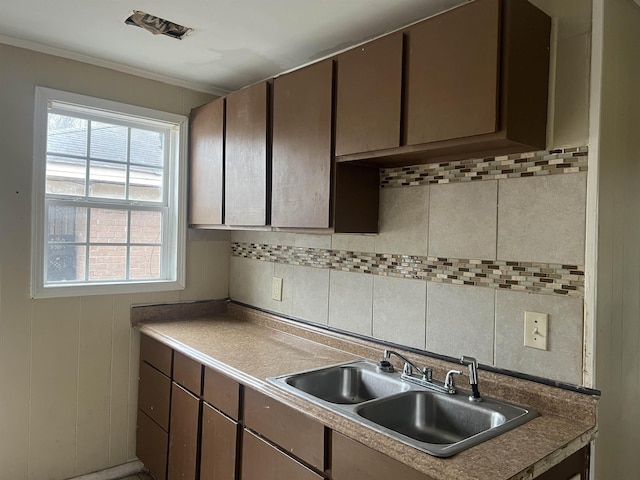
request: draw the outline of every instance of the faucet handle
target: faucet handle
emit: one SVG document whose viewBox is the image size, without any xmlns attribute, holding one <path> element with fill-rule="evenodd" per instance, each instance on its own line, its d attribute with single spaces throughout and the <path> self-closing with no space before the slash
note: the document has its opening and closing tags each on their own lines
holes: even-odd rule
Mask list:
<svg viewBox="0 0 640 480">
<path fill-rule="evenodd" d="M 458 370 L 450 370 L 446 375 L 444 383 L 444 388 L 448 390 L 448 392 L 452 394 L 456 392 L 455 385 L 455 383 L 453 375 L 462 375 L 462 371 Z"/>
</svg>

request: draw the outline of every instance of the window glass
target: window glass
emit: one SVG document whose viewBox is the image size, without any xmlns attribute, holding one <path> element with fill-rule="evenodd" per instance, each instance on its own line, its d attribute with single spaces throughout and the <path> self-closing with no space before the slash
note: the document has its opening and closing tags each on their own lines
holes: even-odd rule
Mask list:
<svg viewBox="0 0 640 480">
<path fill-rule="evenodd" d="M 36 147 L 37 152 L 34 185 L 42 185 L 42 191 L 34 192 L 34 214 L 42 216 L 34 236 L 34 297 L 92 293 L 96 288 L 107 285 L 105 292 L 133 291 L 124 289 L 114 289 L 114 285 L 143 285 L 148 282 L 163 283 L 165 289 L 183 287 L 184 239 L 184 205 L 177 202 L 185 195 L 176 189 L 184 183 L 179 180 L 181 143 L 186 137 L 183 117 L 37 87 L 36 111 L 36 139 L 42 138 L 42 148 Z M 63 294 L 61 289 L 47 291 L 48 287 L 80 287 Z"/>
</svg>

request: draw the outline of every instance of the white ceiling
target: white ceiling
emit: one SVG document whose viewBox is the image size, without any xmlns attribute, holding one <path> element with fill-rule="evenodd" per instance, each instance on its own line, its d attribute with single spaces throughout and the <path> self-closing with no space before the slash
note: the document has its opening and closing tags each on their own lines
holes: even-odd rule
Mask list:
<svg viewBox="0 0 640 480">
<path fill-rule="evenodd" d="M 121 69 L 133 69 L 140 74 L 218 94 L 233 90 L 321 58 L 392 30 L 460 4 L 469 0 L 141 0 L 0 0 L 0 41 Z M 183 40 L 153 35 L 140 28 L 126 25 L 122 22 L 135 8 L 196 30 Z"/>
</svg>

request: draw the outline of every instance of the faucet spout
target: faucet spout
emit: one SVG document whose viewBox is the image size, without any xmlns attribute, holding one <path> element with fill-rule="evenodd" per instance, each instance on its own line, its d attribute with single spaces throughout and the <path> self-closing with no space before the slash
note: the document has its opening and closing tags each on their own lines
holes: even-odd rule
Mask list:
<svg viewBox="0 0 640 480">
<path fill-rule="evenodd" d="M 385 349 L 383 355 L 384 359 L 389 359 L 393 355 L 394 355 L 401 359 L 404 363 L 403 373 L 407 375 L 411 375 L 413 370 L 414 370 L 425 377 L 427 373 L 426 369 L 421 369 L 412 362 L 407 358 L 401 354 L 392 350 Z"/>
<path fill-rule="evenodd" d="M 477 368 L 477 361 L 475 358 L 467 356 L 462 356 L 460 359 L 460 364 L 467 365 L 469 372 L 469 382 L 472 389 L 472 395 L 468 397 L 470 401 L 477 402 L 481 402 L 482 398 L 480 394 L 478 385 Z"/>
</svg>

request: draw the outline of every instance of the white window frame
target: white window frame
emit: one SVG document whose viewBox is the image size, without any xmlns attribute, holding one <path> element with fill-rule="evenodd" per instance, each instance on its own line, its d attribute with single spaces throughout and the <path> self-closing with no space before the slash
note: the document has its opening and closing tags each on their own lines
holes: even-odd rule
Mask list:
<svg viewBox="0 0 640 480">
<path fill-rule="evenodd" d="M 34 121 L 34 153 L 33 170 L 31 256 L 31 298 L 45 298 L 92 295 L 181 290 L 185 288 L 186 204 L 188 118 L 184 116 L 43 87 L 36 87 Z M 167 176 L 163 204 L 168 213 L 163 220 L 163 279 L 123 280 L 45 285 L 45 265 L 47 242 L 45 188 L 46 184 L 47 143 L 48 114 L 51 106 L 61 106 L 68 111 L 87 108 L 96 110 L 101 120 L 108 121 L 110 116 L 117 122 L 118 117 L 127 116 L 137 121 L 155 124 L 162 123 L 175 126 L 169 136 L 171 152 L 163 174 Z M 90 206 L 101 208 L 112 208 L 107 200 Z M 116 203 L 122 208 L 123 201 L 114 202 L 113 208 L 117 208 Z M 137 202 L 131 201 L 130 205 L 135 206 Z"/>
</svg>

